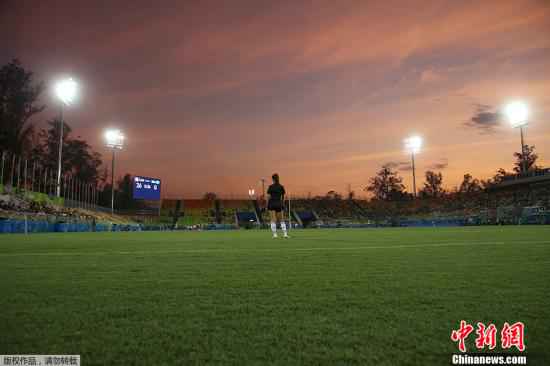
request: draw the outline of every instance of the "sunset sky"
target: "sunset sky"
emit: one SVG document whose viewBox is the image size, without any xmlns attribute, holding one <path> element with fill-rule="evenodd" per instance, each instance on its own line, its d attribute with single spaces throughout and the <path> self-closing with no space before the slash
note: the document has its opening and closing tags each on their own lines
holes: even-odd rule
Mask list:
<svg viewBox="0 0 550 366">
<path fill-rule="evenodd" d="M 442 171 L 446 188 L 453 188 L 467 171 L 478 178 L 488 178 L 500 167 L 512 169 L 513 152 L 520 150 L 519 131 L 510 128 L 498 113 L 509 100 L 522 99 L 530 105 L 531 115 L 525 142 L 535 145 L 542 166 L 550 166 L 550 0 L 412 1 L 300 0 L 162 1 L 0 0 L 0 65 L 18 57 L 25 66 L 50 85 L 60 76 L 71 75 L 81 83 L 81 98 L 65 115 L 75 134 L 84 137 L 108 160 L 108 150 L 103 147 L 102 134 L 105 127 L 119 127 L 127 136 L 127 146 L 118 156 L 119 172 L 163 178 L 169 197 L 197 197 L 210 190 L 225 196 L 246 194 L 249 187 L 258 187 L 258 180 L 277 171 L 291 195 L 320 194 L 333 190 L 346 193 L 348 184 L 359 193 L 380 166 L 389 162 L 400 170 L 409 189 L 412 181 L 402 140 L 414 132 L 424 137 L 425 147 L 417 159 L 418 176 L 428 169 Z M 48 108 L 35 122 L 42 123 L 59 111 L 50 89 L 42 97 Z"/>
</svg>

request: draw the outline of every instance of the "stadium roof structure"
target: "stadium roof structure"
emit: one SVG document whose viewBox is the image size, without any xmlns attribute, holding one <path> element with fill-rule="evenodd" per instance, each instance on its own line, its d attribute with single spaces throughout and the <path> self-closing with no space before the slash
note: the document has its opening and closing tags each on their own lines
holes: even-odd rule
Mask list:
<svg viewBox="0 0 550 366">
<path fill-rule="evenodd" d="M 501 182 L 492 185 L 487 188 L 487 191 L 492 192 L 502 190 L 518 188 L 522 186 L 541 185 L 550 185 L 550 167 L 545 169 L 539 169 L 535 171 L 523 174 L 518 174 L 512 175 L 505 177 Z"/>
</svg>

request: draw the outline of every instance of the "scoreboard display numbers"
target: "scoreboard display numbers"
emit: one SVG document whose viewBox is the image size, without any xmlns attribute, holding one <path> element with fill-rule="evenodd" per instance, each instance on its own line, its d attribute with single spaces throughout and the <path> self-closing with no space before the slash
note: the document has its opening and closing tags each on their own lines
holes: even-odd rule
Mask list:
<svg viewBox="0 0 550 366">
<path fill-rule="evenodd" d="M 157 178 L 151 178 L 147 177 L 135 176 L 133 179 L 133 199 L 140 199 L 152 201 L 157 201 L 161 199 L 161 180 Z"/>
</svg>

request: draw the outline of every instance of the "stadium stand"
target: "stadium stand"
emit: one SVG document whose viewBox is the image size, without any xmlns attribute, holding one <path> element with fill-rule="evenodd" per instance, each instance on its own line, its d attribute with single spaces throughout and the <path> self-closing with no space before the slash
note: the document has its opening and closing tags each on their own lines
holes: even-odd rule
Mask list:
<svg viewBox="0 0 550 366">
<path fill-rule="evenodd" d="M 240 227 L 249 229 L 255 227 L 259 226 L 259 220 L 255 212 L 249 211 L 236 211 L 235 214 L 235 219 L 237 227 Z"/>
<path fill-rule="evenodd" d="M 299 225 L 305 228 L 313 226 L 319 219 L 315 212 L 313 211 L 293 211 L 293 217 Z"/>
<path fill-rule="evenodd" d="M 444 226 L 498 224 L 550 224 L 550 169 L 541 169 L 527 174 L 509 175 L 497 183 L 488 184 L 485 190 L 467 193 L 454 191 L 437 198 L 424 197 L 416 200 L 409 199 L 397 202 L 387 201 L 348 199 L 329 197 L 298 198 L 291 201 L 292 221 L 301 227 L 362 227 L 385 226 Z M 85 231 L 99 231 L 189 229 L 218 230 L 240 227 L 250 227 L 251 220 L 264 225 L 269 222 L 269 214 L 258 201 L 247 199 L 224 199 L 216 200 L 194 199 L 182 200 L 180 213 L 178 209 L 178 200 L 164 200 L 160 211 L 141 208 L 111 216 L 108 209 L 90 205 L 82 208 L 80 202 L 55 198 L 47 194 L 2 187 L 0 198 L 0 232 Z"/>
<path fill-rule="evenodd" d="M 114 215 L 89 209 L 64 207 L 57 199 L 52 198 L 45 194 L 33 192 L 6 192 L 0 195 L 0 233 L 23 233 L 46 232 L 71 232 L 94 231 L 129 231 L 138 230 L 142 227 L 122 216 Z"/>
<path fill-rule="evenodd" d="M 550 206 L 550 169 L 540 169 L 529 173 L 506 176 L 501 182 L 490 185 L 487 189 L 487 207 L 496 211 L 495 223 L 499 224 L 536 223 L 546 223 L 548 219 L 548 215 Z"/>
</svg>

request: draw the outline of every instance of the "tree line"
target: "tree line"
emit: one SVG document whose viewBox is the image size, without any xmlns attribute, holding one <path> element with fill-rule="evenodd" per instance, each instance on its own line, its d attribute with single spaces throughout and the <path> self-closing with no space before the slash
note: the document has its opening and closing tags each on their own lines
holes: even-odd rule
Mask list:
<svg viewBox="0 0 550 366">
<path fill-rule="evenodd" d="M 512 171 L 507 171 L 500 167 L 491 178 L 485 180 L 475 178 L 469 173 L 464 174 L 462 182 L 457 187 L 452 190 L 446 190 L 443 185 L 443 173 L 430 170 L 426 171 L 424 175 L 424 182 L 422 187 L 418 193 L 418 198 L 423 199 L 438 199 L 450 197 L 473 195 L 480 193 L 492 185 L 497 184 L 509 177 L 519 174 L 531 173 L 541 169 L 537 164 L 538 156 L 535 152 L 535 146 L 527 145 L 524 148 L 524 153 L 516 152 L 513 155 L 515 159 Z M 397 202 L 410 201 L 414 198 L 413 194 L 407 191 L 402 178 L 397 170 L 390 164 L 384 164 L 377 172 L 374 176 L 369 179 L 368 184 L 362 189 L 371 195 L 373 200 L 383 202 Z M 330 200 L 340 200 L 344 197 L 338 192 L 332 190 L 327 192 L 324 197 L 317 196 L 318 199 L 322 198 Z M 347 198 L 351 200 L 355 198 L 355 192 L 350 190 L 348 193 Z"/>
<path fill-rule="evenodd" d="M 40 119 L 41 115 L 48 107 L 40 101 L 46 87 L 45 82 L 36 79 L 34 73 L 24 68 L 19 60 L 15 59 L 0 68 L 0 152 L 7 153 L 20 158 L 39 163 L 42 169 L 52 172 L 57 172 L 59 140 L 61 121 L 58 117 L 45 121 Z M 107 167 L 102 164 L 102 155 L 96 151 L 81 137 L 75 136 L 69 124 L 64 121 L 63 126 L 63 134 L 62 175 L 69 175 L 83 184 L 89 185 L 97 188 L 99 192 L 98 203 L 103 206 L 108 206 L 110 202 L 111 186 Z M 117 207 L 122 208 L 128 208 L 132 207 L 131 190 L 131 176 L 127 174 L 115 183 Z M 45 122 L 46 128 L 39 128 L 37 122 Z"/>
<path fill-rule="evenodd" d="M 436 172 L 429 170 L 425 172 L 425 180 L 423 186 L 418 193 L 419 198 L 441 198 L 450 194 L 460 194 L 464 195 L 480 193 L 490 186 L 501 182 L 508 177 L 518 174 L 534 172 L 541 168 L 535 164 L 539 156 L 535 153 L 535 146 L 529 146 L 525 145 L 523 154 L 519 152 L 514 153 L 515 160 L 512 173 L 500 167 L 495 174 L 490 178 L 485 180 L 474 178 L 470 173 L 464 174 L 463 179 L 459 186 L 452 191 L 448 191 L 443 188 L 443 176 L 441 172 Z M 407 192 L 403 183 L 403 179 L 399 175 L 388 163 L 378 171 L 376 175 L 369 180 L 369 184 L 363 189 L 372 194 L 374 199 L 382 201 L 400 201 L 412 199 L 413 195 Z"/>
</svg>

